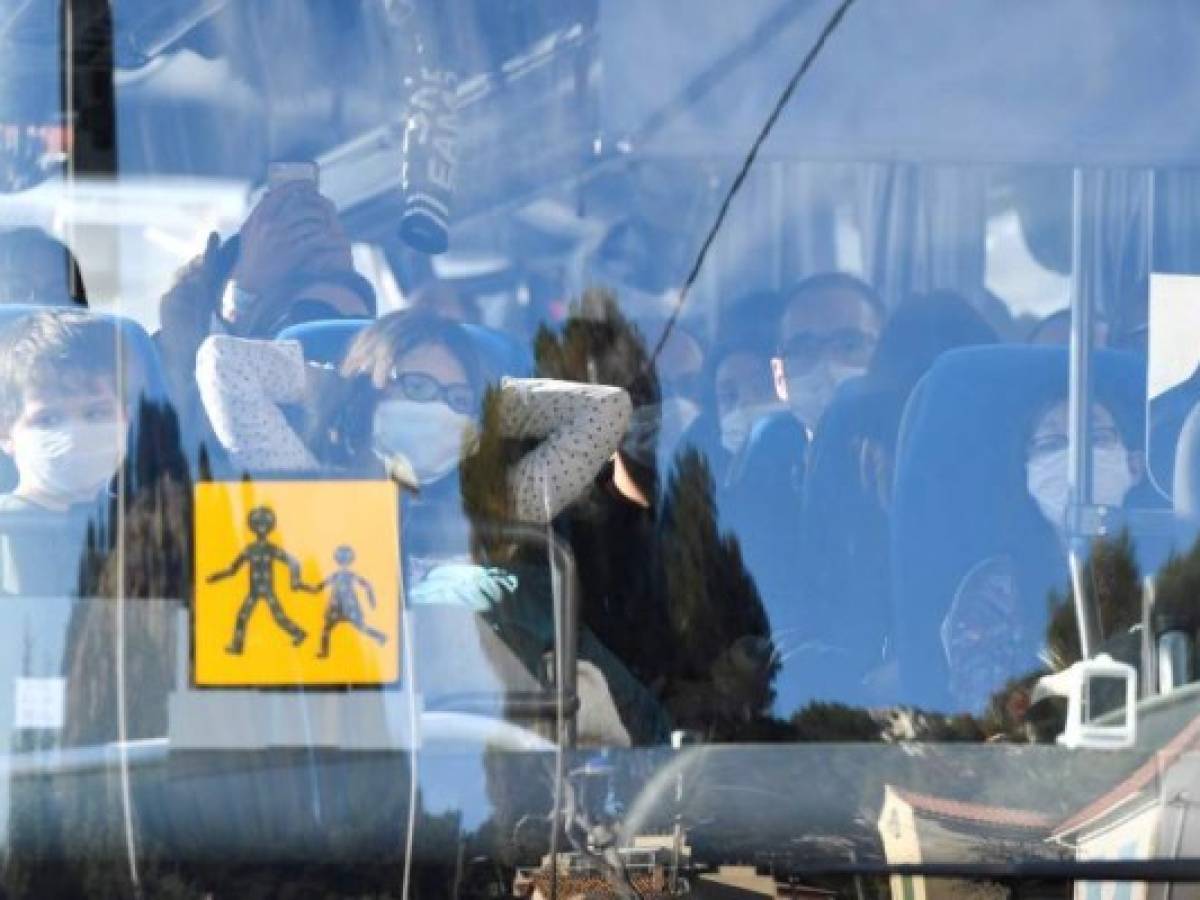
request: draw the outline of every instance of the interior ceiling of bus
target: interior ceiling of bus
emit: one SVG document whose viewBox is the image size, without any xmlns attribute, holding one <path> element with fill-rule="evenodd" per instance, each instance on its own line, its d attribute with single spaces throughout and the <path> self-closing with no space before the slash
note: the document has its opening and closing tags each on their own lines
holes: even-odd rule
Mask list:
<svg viewBox="0 0 1200 900">
<path fill-rule="evenodd" d="M 269 159 L 320 156 L 395 120 L 403 105 L 398 66 L 382 35 L 391 16 L 436 11 L 453 36 L 449 52 L 461 84 L 460 191 L 455 199 L 461 234 L 504 227 L 510 247 L 529 257 L 555 253 L 622 217 L 676 232 L 695 225 L 678 217 L 708 204 L 741 159 L 800 61 L 843 0 L 740 0 L 733 16 L 724 0 L 689 0 L 687 17 L 664 5 L 628 0 L 375 0 L 359 3 L 324 0 L 121 0 L 112 5 L 122 172 L 259 180 Z M 1122 0 L 1062 0 L 1053 4 L 996 4 L 990 0 L 855 1 L 790 101 L 763 148 L 763 158 L 969 163 L 1191 166 L 1200 155 L 1200 121 L 1194 116 L 1200 88 L 1200 10 L 1189 0 L 1130 5 Z M 24 2 L 0 20 L 0 38 L 10 59 L 56 66 L 57 19 L 52 2 Z M 355 231 L 370 234 L 376 223 L 395 222 L 395 183 L 369 184 L 370 199 L 347 211 Z M 58 102 L 44 71 L 0 94 L 8 106 Z M 72 9 L 107 9 L 106 0 L 73 0 Z"/>
</svg>

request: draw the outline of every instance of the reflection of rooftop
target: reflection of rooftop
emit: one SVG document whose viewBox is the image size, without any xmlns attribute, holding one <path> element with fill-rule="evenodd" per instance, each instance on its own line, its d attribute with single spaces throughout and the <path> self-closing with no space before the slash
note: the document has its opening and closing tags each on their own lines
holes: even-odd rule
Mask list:
<svg viewBox="0 0 1200 900">
<path fill-rule="evenodd" d="M 1059 825 L 1054 832 L 1054 838 L 1060 838 L 1079 830 L 1124 803 L 1135 798 L 1145 789 L 1154 785 L 1167 769 L 1171 766 L 1188 750 L 1195 749 L 1200 742 L 1200 716 L 1197 716 L 1160 750 L 1109 791 L 1100 796 Z"/>
<path fill-rule="evenodd" d="M 946 799 L 892 787 L 895 794 L 910 805 L 917 811 L 944 818 L 1014 829 L 1049 829 L 1055 821 L 1049 816 L 1031 811 Z"/>
</svg>

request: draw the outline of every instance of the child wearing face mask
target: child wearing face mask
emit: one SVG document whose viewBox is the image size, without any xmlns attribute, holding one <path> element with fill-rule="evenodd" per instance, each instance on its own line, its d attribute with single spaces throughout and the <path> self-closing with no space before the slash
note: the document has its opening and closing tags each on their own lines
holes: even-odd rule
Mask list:
<svg viewBox="0 0 1200 900">
<path fill-rule="evenodd" d="M 74 311 L 45 311 L 18 320 L 0 336 L 0 448 L 12 460 L 17 480 L 12 492 L 0 496 L 0 514 L 20 514 L 25 525 L 0 530 L 0 579 L 3 589 L 12 593 L 59 594 L 72 591 L 78 574 L 84 534 L 92 513 L 126 455 L 127 415 L 117 392 L 116 334 L 111 323 Z"/>
</svg>

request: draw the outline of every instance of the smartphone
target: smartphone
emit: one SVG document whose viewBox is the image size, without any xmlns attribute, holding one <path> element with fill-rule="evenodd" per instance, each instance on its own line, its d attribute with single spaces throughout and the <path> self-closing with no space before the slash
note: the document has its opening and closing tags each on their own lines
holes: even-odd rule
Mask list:
<svg viewBox="0 0 1200 900">
<path fill-rule="evenodd" d="M 319 169 L 317 163 L 309 161 L 281 161 L 269 163 L 267 171 L 267 191 L 273 190 L 284 184 L 298 181 L 311 183 L 314 188 L 319 190 Z"/>
</svg>

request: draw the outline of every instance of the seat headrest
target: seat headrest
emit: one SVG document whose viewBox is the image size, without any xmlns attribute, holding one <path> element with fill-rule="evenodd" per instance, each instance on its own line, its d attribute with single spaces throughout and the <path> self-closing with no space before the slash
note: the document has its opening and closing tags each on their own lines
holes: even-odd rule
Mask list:
<svg viewBox="0 0 1200 900">
<path fill-rule="evenodd" d="M 276 336 L 276 340 L 289 340 L 299 342 L 306 360 L 325 364 L 336 365 L 341 362 L 354 338 L 374 321 L 370 319 L 334 319 L 336 320 L 308 322 L 290 326 L 284 329 Z"/>
</svg>

